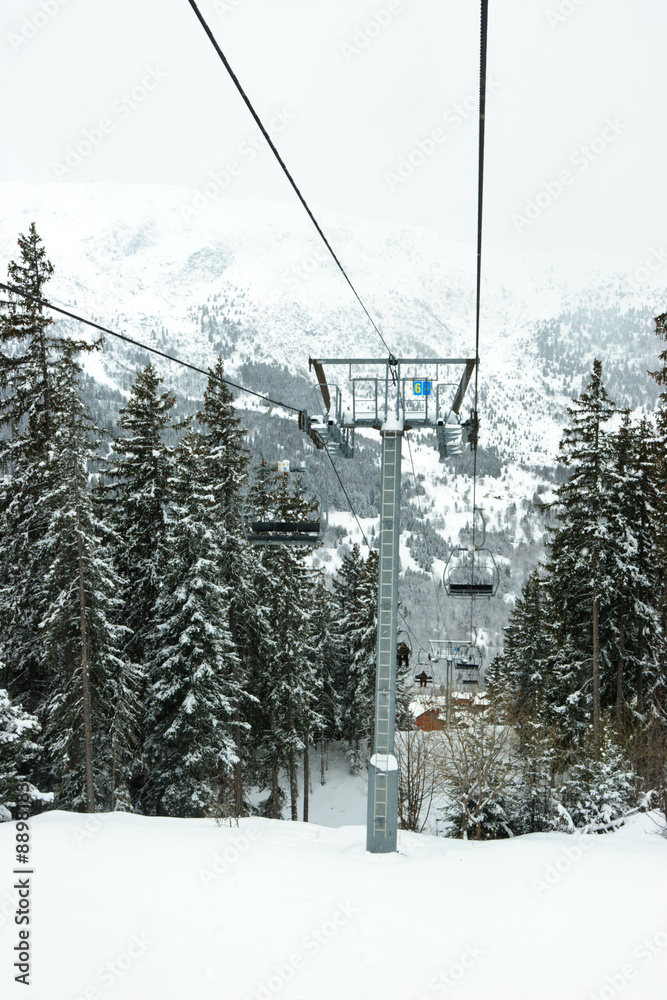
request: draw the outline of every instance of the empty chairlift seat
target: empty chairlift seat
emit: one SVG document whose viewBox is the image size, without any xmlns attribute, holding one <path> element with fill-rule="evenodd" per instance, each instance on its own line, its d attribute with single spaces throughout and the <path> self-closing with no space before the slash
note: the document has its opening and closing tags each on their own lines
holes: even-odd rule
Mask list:
<svg viewBox="0 0 667 1000">
<path fill-rule="evenodd" d="M 317 545 L 326 526 L 326 517 L 320 497 L 309 489 L 308 494 L 312 502 L 308 503 L 302 492 L 303 483 L 280 483 L 280 475 L 290 477 L 306 471 L 302 469 L 290 469 L 289 462 L 281 462 L 272 466 L 264 465 L 254 471 L 251 477 L 241 511 L 241 520 L 246 541 L 254 545 L 289 545 L 312 546 Z M 290 516 L 289 509 L 303 508 L 303 516 Z"/>
<path fill-rule="evenodd" d="M 499 584 L 499 572 L 492 553 L 486 548 L 476 547 L 472 549 L 459 547 L 452 550 L 444 571 L 444 584 L 447 595 L 456 598 L 490 598 L 496 594 Z"/>
</svg>

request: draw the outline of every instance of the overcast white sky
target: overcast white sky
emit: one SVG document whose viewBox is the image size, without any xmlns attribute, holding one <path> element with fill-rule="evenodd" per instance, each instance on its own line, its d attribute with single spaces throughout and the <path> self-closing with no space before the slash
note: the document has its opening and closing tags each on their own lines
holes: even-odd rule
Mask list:
<svg viewBox="0 0 667 1000">
<path fill-rule="evenodd" d="M 260 114 L 276 126 L 275 141 L 311 203 L 348 214 L 431 228 L 459 241 L 475 239 L 479 2 L 466 0 L 200 0 L 202 10 Z M 667 5 L 663 0 L 490 0 L 485 226 L 488 243 L 545 252 L 566 246 L 644 259 L 667 242 L 667 150 L 665 64 Z M 292 201 L 296 217 L 302 211 L 268 151 L 252 152 L 256 129 L 186 0 L 3 0 L 0 16 L 0 84 L 3 96 L 3 141 L 0 147 L 0 181 L 110 181 L 173 184 L 200 189 L 231 162 L 239 165 L 224 196 Z M 69 146 L 83 151 L 79 164 L 69 155 Z"/>
</svg>

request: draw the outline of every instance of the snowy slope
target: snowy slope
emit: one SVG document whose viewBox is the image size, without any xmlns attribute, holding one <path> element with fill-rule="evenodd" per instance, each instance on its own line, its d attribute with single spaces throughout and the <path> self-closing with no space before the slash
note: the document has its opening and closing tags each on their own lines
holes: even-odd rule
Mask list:
<svg viewBox="0 0 667 1000">
<path fill-rule="evenodd" d="M 659 836 L 656 814 L 641 816 L 613 835 L 583 838 L 557 834 L 530 835 L 502 842 L 473 843 L 400 833 L 398 854 L 372 857 L 365 852 L 365 831 L 360 825 L 336 828 L 258 819 L 241 820 L 239 827 L 218 827 L 213 820 L 156 819 L 124 814 L 85 816 L 54 811 L 31 820 L 33 868 L 31 906 L 31 989 L 12 983 L 16 896 L 11 871 L 15 824 L 0 825 L 1 856 L 6 859 L 0 878 L 0 946 L 3 999 L 29 995 L 34 1000 L 201 1000 L 417 1000 L 450 995 L 466 1000 L 607 1000 L 620 994 L 629 1000 L 664 997 L 667 956 L 667 840 Z"/>
</svg>

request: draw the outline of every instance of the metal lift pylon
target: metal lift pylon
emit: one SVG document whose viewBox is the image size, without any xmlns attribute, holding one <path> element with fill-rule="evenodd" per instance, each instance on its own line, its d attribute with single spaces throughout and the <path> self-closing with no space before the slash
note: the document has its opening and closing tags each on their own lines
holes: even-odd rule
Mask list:
<svg viewBox="0 0 667 1000">
<path fill-rule="evenodd" d="M 401 470 L 403 420 L 395 420 L 395 426 L 381 428 L 382 442 L 381 496 L 378 580 L 378 633 L 377 637 L 374 745 L 368 773 L 367 850 L 374 853 L 395 852 L 397 842 L 398 770 L 394 749 L 397 659 L 398 587 L 399 561 Z"/>
<path fill-rule="evenodd" d="M 310 367 L 315 369 L 326 411 L 322 418 L 314 418 L 302 413 L 301 425 L 318 447 L 331 452 L 334 442 L 341 457 L 352 457 L 354 429 L 360 426 L 380 430 L 382 440 L 377 639 L 374 744 L 368 772 L 367 851 L 374 853 L 395 853 L 397 845 L 398 811 L 398 766 L 394 751 L 397 668 L 397 636 L 402 442 L 405 431 L 414 428 L 435 429 L 441 459 L 460 452 L 461 432 L 477 419 L 474 413 L 466 424 L 461 424 L 459 413 L 470 378 L 478 359 L 462 358 L 390 359 L 309 359 Z M 327 385 L 323 365 L 348 366 L 352 390 L 352 407 L 343 412 L 339 387 Z M 450 366 L 465 366 L 460 381 L 439 381 L 440 368 L 450 371 Z M 352 368 L 385 368 L 384 377 L 362 375 L 353 378 Z M 417 375 L 402 375 L 406 368 L 419 370 Z M 435 367 L 435 379 L 422 377 Z M 450 404 L 452 387 L 457 390 Z"/>
</svg>

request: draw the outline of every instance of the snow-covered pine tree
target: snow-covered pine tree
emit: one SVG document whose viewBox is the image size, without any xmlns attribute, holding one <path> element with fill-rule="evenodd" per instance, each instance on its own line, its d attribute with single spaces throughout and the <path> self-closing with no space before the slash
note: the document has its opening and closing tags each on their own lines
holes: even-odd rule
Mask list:
<svg viewBox="0 0 667 1000">
<path fill-rule="evenodd" d="M 48 695 L 43 712 L 44 742 L 48 749 L 45 759 L 56 794 L 56 803 L 62 807 L 95 811 L 95 803 L 108 809 L 113 793 L 110 759 L 110 733 L 114 711 L 120 710 L 118 680 L 124 668 L 120 652 L 129 630 L 118 623 L 122 582 L 113 565 L 113 549 L 120 541 L 103 519 L 89 487 L 89 469 L 98 452 L 99 434 L 89 418 L 79 394 L 80 368 L 74 358 L 76 346 L 65 342 L 54 372 L 51 401 L 52 417 L 48 487 L 39 499 L 48 521 L 39 544 L 40 563 L 45 567 L 43 616 L 40 625 L 40 645 L 48 676 Z"/>
<path fill-rule="evenodd" d="M 657 486 L 655 522 L 658 566 L 656 577 L 656 586 L 662 636 L 667 638 L 667 346 L 658 357 L 663 366 L 650 373 L 652 377 L 662 389 L 656 411 L 656 445 L 654 458 Z M 655 318 L 657 336 L 667 342 L 667 312 Z M 662 671 L 667 674 L 667 647 L 663 645 L 662 658 Z M 662 704 L 666 712 L 667 706 Z"/>
<path fill-rule="evenodd" d="M 553 633 L 549 603 L 549 590 L 539 572 L 533 572 L 524 585 L 521 597 L 517 599 L 508 625 L 504 630 L 505 635 L 503 653 L 497 656 L 486 672 L 485 680 L 497 714 L 511 724 L 521 727 L 525 720 L 534 720 L 538 717 L 537 705 L 541 704 L 547 685 L 551 686 L 553 700 L 561 701 L 553 689 L 556 677 L 546 669 L 546 661 L 555 641 Z M 561 692 L 561 697 L 567 694 L 566 690 Z"/>
<path fill-rule="evenodd" d="M 612 456 L 605 474 L 606 516 L 605 529 L 608 552 L 607 570 L 612 601 L 609 614 L 610 635 L 609 668 L 603 679 L 602 704 L 615 705 L 615 723 L 620 736 L 633 719 L 639 722 L 660 700 L 658 689 L 663 683 L 659 673 L 660 629 L 655 597 L 656 564 L 655 517 L 658 501 L 653 460 L 655 451 L 653 429 L 646 419 L 637 427 L 632 427 L 627 410 L 619 431 L 611 436 Z"/>
<path fill-rule="evenodd" d="M 40 797 L 27 778 L 31 774 L 33 761 L 42 748 L 35 742 L 40 727 L 37 719 L 23 710 L 21 706 L 13 702 L 4 688 L 0 688 L 0 822 L 11 820 L 16 804 L 20 786 L 25 795 L 26 784 L 29 797 L 34 799 Z"/>
<path fill-rule="evenodd" d="M 563 755 L 559 752 L 557 732 L 545 723 L 545 712 L 541 709 L 539 695 L 535 695 L 534 716 L 525 716 L 521 723 L 516 758 L 518 776 L 516 792 L 511 796 L 511 826 L 516 834 L 542 832 L 552 828 L 554 819 L 557 814 L 557 804 L 555 789 L 558 780 Z"/>
<path fill-rule="evenodd" d="M 336 738 L 340 728 L 340 696 L 336 686 L 336 679 L 340 671 L 340 650 L 336 624 L 336 605 L 332 594 L 325 585 L 324 573 L 319 573 L 312 595 L 313 609 L 313 625 L 316 645 L 317 683 L 318 698 L 315 707 L 321 720 L 314 730 L 308 732 L 304 741 L 304 821 L 308 820 L 308 812 L 309 738 L 316 742 L 316 736 L 319 736 L 320 748 L 320 782 L 324 784 L 328 740 Z"/>
<path fill-rule="evenodd" d="M 570 697 L 560 710 L 585 702 L 590 704 L 592 726 L 596 736 L 601 736 L 601 647 L 607 637 L 600 634 L 608 618 L 600 613 L 610 602 L 610 586 L 606 569 L 608 562 L 608 541 L 606 531 L 607 508 L 605 492 L 605 475 L 610 459 L 609 437 L 604 428 L 616 409 L 603 384 L 601 362 L 595 359 L 588 387 L 568 410 L 571 422 L 564 432 L 560 460 L 570 471 L 569 479 L 557 489 L 554 507 L 559 520 L 557 527 L 551 530 L 549 570 L 551 607 L 557 627 L 554 672 L 562 674 L 563 665 L 570 675 L 574 672 L 578 675 Z M 566 650 L 568 663 L 563 664 L 562 655 Z"/>
<path fill-rule="evenodd" d="M 245 445 L 245 431 L 234 403 L 233 393 L 225 382 L 223 360 L 219 359 L 210 371 L 202 409 L 197 415 L 201 442 L 198 453 L 211 498 L 212 512 L 219 534 L 219 581 L 229 592 L 229 626 L 238 657 L 238 685 L 245 690 L 247 686 L 247 663 L 249 652 L 257 643 L 257 635 L 264 630 L 263 610 L 258 603 L 255 590 L 255 562 L 251 546 L 247 543 L 243 534 L 240 515 L 248 479 L 247 470 L 249 454 Z M 252 714 L 250 710 L 251 696 L 246 692 L 236 701 L 234 727 L 235 750 L 233 812 L 235 816 L 246 815 L 248 808 L 244 793 L 245 776 L 249 763 L 249 748 L 246 725 Z"/>
<path fill-rule="evenodd" d="M 45 569 L 39 558 L 39 546 L 47 521 L 46 510 L 42 501 L 51 471 L 47 458 L 54 430 L 53 399 L 55 366 L 66 344 L 76 351 L 91 351 L 95 346 L 54 332 L 53 322 L 39 304 L 14 293 L 0 303 L 0 531 L 4 543 L 0 551 L 0 625 L 3 637 L 7 684 L 10 694 L 32 712 L 40 712 L 48 687 L 45 670 L 40 658 L 39 623 L 43 609 L 43 579 Z M 54 271 L 33 222 L 27 234 L 18 236 L 19 259 L 8 264 L 8 282 L 21 291 L 38 298 L 44 297 L 44 287 Z"/>
<path fill-rule="evenodd" d="M 340 569 L 333 580 L 333 591 L 338 608 L 336 629 L 339 637 L 340 662 L 337 683 L 341 704 L 341 734 L 347 743 L 351 769 L 353 774 L 361 767 L 364 756 L 364 741 L 369 739 L 373 723 L 376 635 L 372 634 L 373 621 L 377 614 L 377 589 L 373 598 L 370 575 L 366 570 L 366 564 L 361 555 L 359 544 L 355 543 L 343 558 Z"/>
<path fill-rule="evenodd" d="M 317 707 L 320 695 L 317 655 L 316 614 L 312 598 L 317 575 L 305 565 L 304 552 L 299 546 L 276 545 L 257 550 L 256 588 L 258 603 L 264 610 L 266 631 L 257 636 L 258 645 L 250 655 L 252 691 L 258 701 L 258 710 L 255 716 L 255 748 L 260 775 L 270 782 L 271 792 L 265 808 L 274 818 L 280 818 L 282 793 L 279 784 L 280 769 L 285 768 L 288 772 L 291 819 L 298 819 L 297 760 L 304 747 L 305 735 L 311 733 L 322 722 Z M 257 509 L 267 511 L 280 520 L 301 520 L 311 518 L 316 501 L 304 494 L 298 480 L 292 488 L 289 474 L 273 471 L 263 464 L 255 481 L 257 493 Z"/>
<path fill-rule="evenodd" d="M 148 686 L 146 706 L 145 783 L 142 796 L 146 812 L 159 815 L 186 816 L 223 815 L 233 811 L 233 770 L 236 760 L 234 732 L 239 695 L 239 665 L 229 625 L 229 590 L 220 576 L 221 542 L 224 532 L 220 525 L 200 436 L 189 432 L 177 451 L 161 561 L 164 584 L 153 608 L 151 628 L 146 638 L 148 654 Z"/>
<path fill-rule="evenodd" d="M 160 392 L 161 381 L 153 364 L 148 364 L 136 377 L 128 402 L 120 411 L 119 426 L 122 434 L 113 441 L 109 462 L 107 498 L 114 525 L 122 543 L 117 553 L 117 566 L 126 583 L 122 595 L 125 601 L 124 622 L 132 631 L 133 635 L 126 648 L 131 661 L 141 664 L 145 657 L 145 635 L 151 626 L 155 604 L 160 592 L 161 569 L 158 563 L 166 528 L 166 508 L 169 497 L 168 481 L 173 469 L 173 449 L 165 444 L 163 433 L 170 424 L 175 397 L 168 392 Z"/>
<path fill-rule="evenodd" d="M 639 804 L 640 795 L 637 778 L 623 748 L 619 746 L 611 726 L 607 719 L 599 739 L 590 739 L 582 747 L 578 759 L 572 765 L 562 786 L 556 790 L 555 797 L 558 812 L 551 825 L 570 831 L 583 828 L 591 832 L 608 832 L 622 824 L 624 816 Z"/>
<path fill-rule="evenodd" d="M 646 759 L 651 762 L 651 770 L 655 776 L 651 784 L 659 791 L 663 813 L 667 819 L 667 692 L 664 687 L 667 676 L 667 347 L 658 356 L 662 366 L 650 374 L 662 389 L 656 412 L 656 444 L 654 454 L 655 478 L 657 487 L 654 520 L 656 554 L 655 595 L 660 624 L 661 647 L 660 652 L 660 675 L 662 684 L 656 706 L 656 717 L 651 726 L 646 738 L 647 748 Z M 662 341 L 667 341 L 667 312 L 655 318 L 656 334 Z"/>
</svg>

